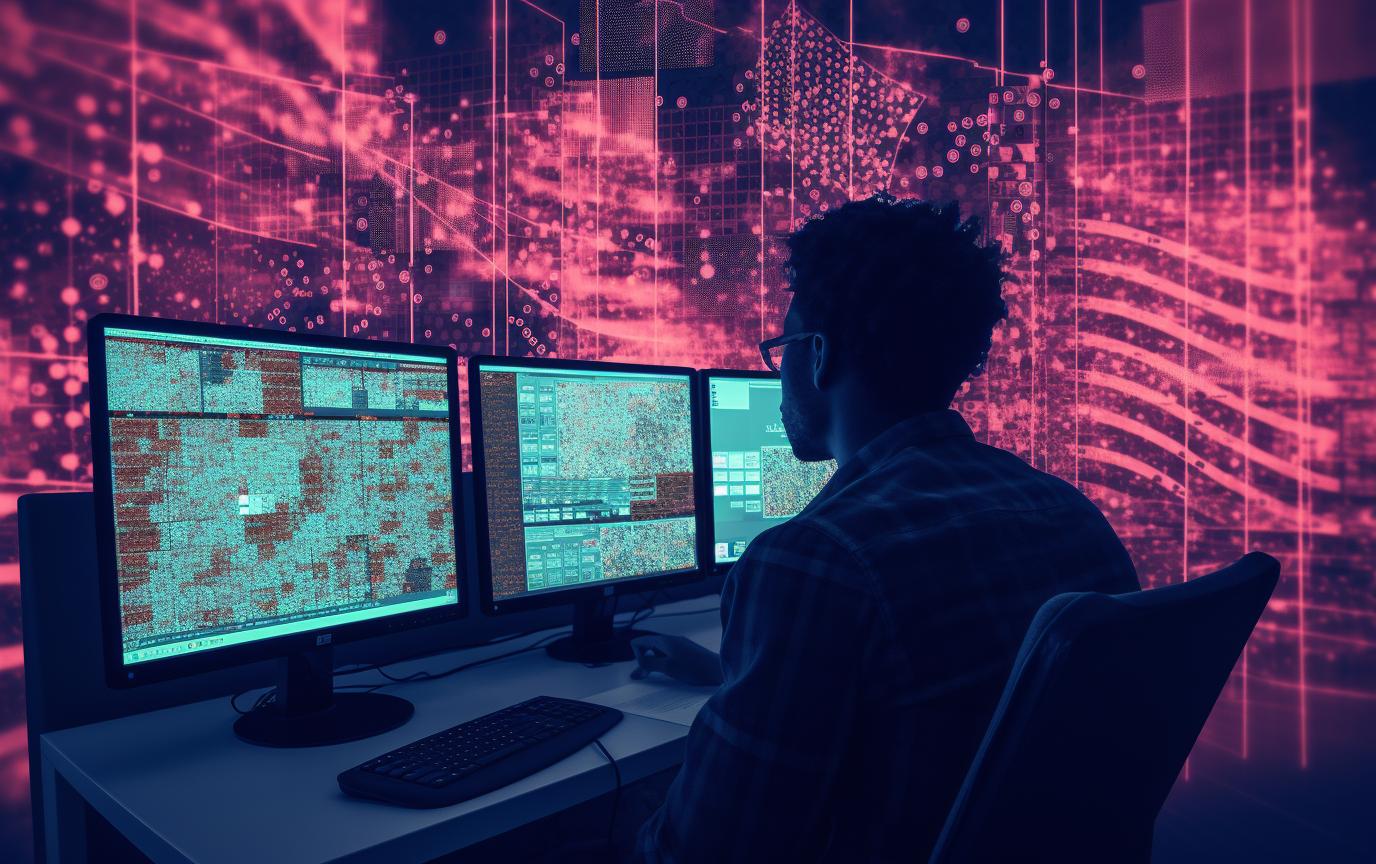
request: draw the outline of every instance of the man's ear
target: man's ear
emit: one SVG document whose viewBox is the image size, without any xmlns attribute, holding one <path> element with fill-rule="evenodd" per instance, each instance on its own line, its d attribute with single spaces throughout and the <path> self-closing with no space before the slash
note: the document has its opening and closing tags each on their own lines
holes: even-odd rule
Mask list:
<svg viewBox="0 0 1376 864">
<path fill-rule="evenodd" d="M 831 342 L 821 333 L 812 335 L 813 359 L 812 379 L 814 387 L 820 392 L 830 386 L 834 375 L 834 366 L 835 360 Z"/>
</svg>

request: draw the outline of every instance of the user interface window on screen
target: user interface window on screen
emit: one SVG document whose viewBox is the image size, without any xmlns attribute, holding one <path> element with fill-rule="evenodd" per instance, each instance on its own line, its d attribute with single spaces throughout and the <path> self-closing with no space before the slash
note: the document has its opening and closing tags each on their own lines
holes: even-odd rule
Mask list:
<svg viewBox="0 0 1376 864">
<path fill-rule="evenodd" d="M 690 377 L 590 370 L 542 370 L 490 367 L 481 372 L 482 422 L 493 596 L 498 599 L 623 578 L 688 570 L 696 566 Z"/>
<path fill-rule="evenodd" d="M 457 563 L 453 522 L 447 372 L 445 359 L 110 329 L 106 339 L 108 400 L 124 662 L 130 664 L 457 602 Z"/>
<path fill-rule="evenodd" d="M 709 382 L 712 490 L 716 563 L 728 563 L 739 559 L 752 539 L 766 529 L 783 522 L 800 512 L 817 494 L 837 468 L 834 461 L 806 463 L 795 458 L 780 419 L 781 384 L 777 379 L 712 378 Z"/>
</svg>

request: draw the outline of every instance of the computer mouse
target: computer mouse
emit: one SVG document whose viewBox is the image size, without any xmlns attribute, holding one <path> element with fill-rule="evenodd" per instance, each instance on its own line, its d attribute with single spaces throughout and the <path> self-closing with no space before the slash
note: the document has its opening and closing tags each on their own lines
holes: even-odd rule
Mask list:
<svg viewBox="0 0 1376 864">
<path fill-rule="evenodd" d="M 718 654 L 685 637 L 658 634 L 651 634 L 633 639 L 630 643 L 638 664 L 631 677 L 640 680 L 657 673 L 680 682 L 697 686 L 719 686 L 722 682 L 720 658 Z"/>
</svg>

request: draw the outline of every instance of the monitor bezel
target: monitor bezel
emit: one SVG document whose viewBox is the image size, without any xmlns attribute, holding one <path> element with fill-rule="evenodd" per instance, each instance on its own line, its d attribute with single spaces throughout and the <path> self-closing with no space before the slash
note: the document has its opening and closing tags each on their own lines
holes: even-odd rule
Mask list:
<svg viewBox="0 0 1376 864">
<path fill-rule="evenodd" d="M 573 604 L 582 600 L 663 589 L 700 581 L 707 575 L 706 560 L 704 504 L 701 439 L 697 433 L 690 434 L 694 472 L 695 550 L 696 566 L 690 570 L 648 575 L 545 591 L 503 599 L 494 599 L 491 564 L 491 549 L 488 519 L 486 469 L 482 436 L 482 414 L 480 376 L 483 369 L 492 366 L 527 368 L 535 370 L 573 370 L 680 375 L 688 377 L 691 430 L 700 429 L 701 409 L 697 371 L 689 367 L 551 358 L 478 355 L 468 361 L 468 404 L 474 492 L 473 499 L 479 598 L 485 615 L 499 615 L 552 606 Z"/>
<path fill-rule="evenodd" d="M 710 476 L 711 444 L 711 425 L 710 392 L 712 378 L 725 378 L 782 381 L 779 373 L 766 370 L 747 370 L 714 368 L 700 370 L 699 375 L 700 400 L 702 407 L 702 451 L 707 464 L 705 474 Z M 732 568 L 737 561 L 717 562 L 715 558 L 716 537 L 715 532 L 715 500 L 709 493 L 707 506 L 708 510 L 708 556 L 715 573 L 724 574 Z M 710 494 L 710 481 L 705 481 L 707 490 Z"/>
<path fill-rule="evenodd" d="M 93 479 L 104 662 L 107 683 L 114 688 L 126 688 L 276 658 L 313 649 L 456 620 L 466 616 L 469 608 L 462 523 L 460 424 L 456 351 L 448 347 L 372 340 L 106 313 L 92 317 L 87 326 L 92 422 Z M 106 368 L 106 334 L 109 329 L 143 330 L 154 336 L 162 334 L 242 339 L 291 347 L 303 344 L 315 347 L 384 352 L 445 359 L 448 401 L 452 507 L 457 595 L 456 603 L 328 627 L 318 627 L 291 634 L 130 665 L 123 663 L 122 618 L 120 614 Z"/>
</svg>

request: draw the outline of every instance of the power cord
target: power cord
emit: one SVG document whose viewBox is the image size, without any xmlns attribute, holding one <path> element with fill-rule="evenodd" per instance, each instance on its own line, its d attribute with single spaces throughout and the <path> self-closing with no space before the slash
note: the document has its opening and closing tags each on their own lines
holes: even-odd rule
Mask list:
<svg viewBox="0 0 1376 864">
<path fill-rule="evenodd" d="M 231 707 L 238 715 L 244 715 L 273 704 L 276 702 L 277 694 L 276 688 L 272 687 L 264 691 L 254 702 L 250 708 L 246 710 L 239 707 L 237 701 L 253 689 L 240 691 L 229 698 Z M 334 690 L 358 690 L 362 692 L 369 693 L 390 685 L 384 684 L 347 684 L 335 686 Z"/>
<path fill-rule="evenodd" d="M 699 609 L 675 612 L 671 613 L 653 613 L 645 618 L 667 618 L 688 616 L 701 614 L 720 610 L 720 602 L 718 604 Z"/>
<path fill-rule="evenodd" d="M 542 647 L 552 640 L 568 634 L 566 630 L 557 631 L 521 648 L 462 664 L 442 672 L 434 673 L 423 670 L 410 675 L 398 677 L 390 674 L 380 665 L 375 670 L 391 683 L 406 683 L 417 681 L 437 680 L 475 667 L 532 651 Z"/>
<path fill-rule="evenodd" d="M 608 856 L 613 856 L 615 852 L 614 842 L 616 818 L 619 810 L 619 802 L 622 791 L 622 778 L 617 761 L 612 756 L 600 739 L 594 741 L 594 745 L 600 750 L 613 769 L 615 780 L 615 788 L 611 816 L 608 827 L 606 844 Z"/>
<path fill-rule="evenodd" d="M 433 652 L 423 651 L 382 664 L 357 664 L 351 667 L 344 667 L 334 670 L 335 677 L 379 669 L 413 660 Z M 456 651 L 501 644 L 530 636 L 548 629 L 542 627 L 506 635 L 487 640 L 456 646 L 447 650 Z"/>
<path fill-rule="evenodd" d="M 388 682 L 379 684 L 352 684 L 336 685 L 335 690 L 360 690 L 364 692 L 373 692 L 396 683 L 441 678 L 474 667 L 537 649 L 550 640 L 566 634 L 569 630 L 565 628 L 520 649 L 469 662 L 440 673 L 419 672 L 406 676 L 393 676 L 385 671 L 385 667 L 406 662 L 414 658 L 404 658 L 385 664 L 361 664 L 334 670 L 334 677 L 361 673 L 376 670 Z M 252 687 L 237 692 L 230 697 L 230 706 L 238 714 L 243 715 L 270 705 L 276 700 L 276 687 L 263 691 L 248 710 L 239 707 L 238 701 L 256 688 Z M 504 643 L 540 632 L 540 630 L 532 630 L 500 637 L 486 642 L 463 646 L 451 650 L 464 650 Z"/>
<path fill-rule="evenodd" d="M 524 647 L 466 663 L 438 673 L 422 671 L 405 676 L 395 676 L 388 673 L 385 667 L 411 661 L 421 654 L 383 664 L 359 664 L 334 670 L 334 677 L 376 671 L 388 682 L 381 684 L 351 684 L 339 685 L 334 689 L 346 689 L 370 692 L 395 684 L 438 679 L 492 662 L 536 650 L 552 640 L 568 634 L 570 628 L 562 628 Z M 661 591 L 651 596 L 651 603 L 636 612 L 622 628 L 628 629 L 649 618 L 667 618 L 701 614 L 718 609 L 719 605 L 700 609 L 668 613 L 658 613 L 655 605 L 663 595 Z M 273 704 L 276 699 L 276 688 L 267 688 L 248 709 L 239 708 L 238 701 L 257 687 L 249 687 L 230 696 L 230 706 L 238 714 L 243 715 Z M 547 628 L 539 628 L 499 637 L 482 642 L 459 646 L 451 650 L 463 650 L 501 644 L 533 635 Z"/>
<path fill-rule="evenodd" d="M 657 591 L 650 595 L 649 602 L 643 607 L 632 615 L 629 621 L 621 628 L 628 631 L 634 629 L 635 625 L 642 621 L 655 615 L 656 606 L 664 596 L 663 591 Z"/>
</svg>

